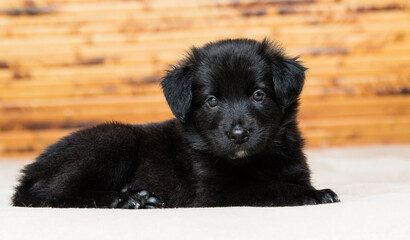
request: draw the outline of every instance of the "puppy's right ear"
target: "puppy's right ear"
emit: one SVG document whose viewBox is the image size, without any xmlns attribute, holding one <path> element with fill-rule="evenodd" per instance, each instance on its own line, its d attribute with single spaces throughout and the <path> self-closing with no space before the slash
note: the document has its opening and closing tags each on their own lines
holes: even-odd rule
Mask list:
<svg viewBox="0 0 410 240">
<path fill-rule="evenodd" d="M 185 118 L 191 107 L 192 97 L 192 76 L 191 66 L 185 62 L 177 66 L 172 66 L 173 69 L 168 71 L 167 75 L 166 75 L 161 83 L 165 97 L 172 112 L 176 117 L 185 122 Z"/>
</svg>

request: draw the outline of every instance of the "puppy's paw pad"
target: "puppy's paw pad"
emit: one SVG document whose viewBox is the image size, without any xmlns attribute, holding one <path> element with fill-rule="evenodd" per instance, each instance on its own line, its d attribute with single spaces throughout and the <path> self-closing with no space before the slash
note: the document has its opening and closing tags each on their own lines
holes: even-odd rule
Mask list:
<svg viewBox="0 0 410 240">
<path fill-rule="evenodd" d="M 134 190 L 130 188 L 129 187 L 126 191 L 122 191 L 123 193 L 124 194 L 133 199 L 137 200 L 139 204 L 138 208 L 144 208 L 148 209 L 157 208 L 163 208 L 164 206 L 164 202 L 162 202 L 159 198 L 155 196 L 155 194 L 150 192 L 146 190 Z"/>
<path fill-rule="evenodd" d="M 336 193 L 335 193 L 330 189 L 325 189 L 321 190 L 318 190 L 314 192 L 314 196 L 316 200 L 319 204 L 326 203 L 340 202 L 340 200 Z"/>
<path fill-rule="evenodd" d="M 140 208 L 141 204 L 139 200 L 126 195 L 123 195 L 119 196 L 113 196 L 109 197 L 111 198 L 109 205 L 105 205 L 109 208 L 113 208 L 130 209 L 136 209 Z"/>
<path fill-rule="evenodd" d="M 117 208 L 128 209 L 137 209 L 141 208 L 141 204 L 139 200 L 128 196 L 127 197 L 120 199 L 120 201 L 118 205 L 117 204 Z"/>
<path fill-rule="evenodd" d="M 148 209 L 157 208 L 163 208 L 165 204 L 153 193 L 151 193 L 145 190 L 143 190 L 137 193 L 143 203 L 143 207 L 141 208 L 150 208 Z"/>
</svg>

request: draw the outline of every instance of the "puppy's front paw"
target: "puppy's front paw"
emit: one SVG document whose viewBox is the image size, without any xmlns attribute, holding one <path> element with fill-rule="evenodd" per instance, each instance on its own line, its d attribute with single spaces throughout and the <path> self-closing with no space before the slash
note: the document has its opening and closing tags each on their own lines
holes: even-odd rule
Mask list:
<svg viewBox="0 0 410 240">
<path fill-rule="evenodd" d="M 135 209 L 145 209 L 162 208 L 164 207 L 164 203 L 152 193 L 146 190 L 141 190 L 123 189 L 122 192 L 123 196 L 121 197 L 116 198 L 112 203 L 110 207 L 112 208 Z"/>
<path fill-rule="evenodd" d="M 335 193 L 330 189 L 324 189 L 322 190 L 315 190 L 309 193 L 301 198 L 301 205 L 312 205 L 330 203 L 336 202 L 340 202 L 340 201 L 336 193 Z"/>
<path fill-rule="evenodd" d="M 336 202 L 340 202 L 340 201 L 336 193 L 335 193 L 330 189 L 324 189 L 322 190 L 313 190 L 298 198 L 293 202 L 289 205 L 312 205 L 330 203 Z"/>
</svg>

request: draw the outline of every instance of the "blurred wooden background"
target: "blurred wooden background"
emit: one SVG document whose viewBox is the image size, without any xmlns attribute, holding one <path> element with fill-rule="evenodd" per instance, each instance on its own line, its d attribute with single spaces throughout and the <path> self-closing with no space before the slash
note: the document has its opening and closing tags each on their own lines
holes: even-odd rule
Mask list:
<svg viewBox="0 0 410 240">
<path fill-rule="evenodd" d="M 301 59 L 308 68 L 307 83 L 302 96 L 300 123 L 309 147 L 394 143 L 410 143 L 410 6 L 407 0 L 200 0 L 193 1 L 137 0 L 0 0 L 0 157 L 33 156 L 62 136 L 80 128 L 102 122 L 114 120 L 130 123 L 139 123 L 164 120 L 172 116 L 159 87 L 159 82 L 165 70 L 183 56 L 186 49 L 193 45 L 200 45 L 209 41 L 225 38 L 246 37 L 260 39 L 266 36 L 280 41 L 290 55 L 301 55 Z"/>
</svg>

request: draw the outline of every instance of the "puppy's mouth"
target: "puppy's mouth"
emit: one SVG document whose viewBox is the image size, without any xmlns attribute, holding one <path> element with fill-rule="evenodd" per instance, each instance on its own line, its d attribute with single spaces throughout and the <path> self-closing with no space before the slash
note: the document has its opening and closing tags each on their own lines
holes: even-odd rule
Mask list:
<svg viewBox="0 0 410 240">
<path fill-rule="evenodd" d="M 246 158 L 244 157 L 248 156 L 248 151 L 244 150 L 240 150 L 242 149 L 238 150 L 232 154 L 229 155 L 229 158 L 231 159 L 235 159 Z"/>
</svg>

